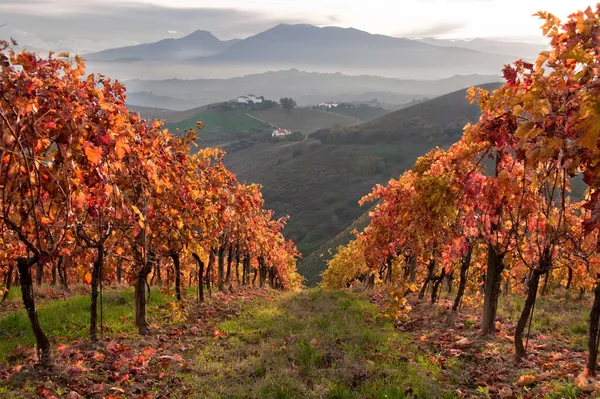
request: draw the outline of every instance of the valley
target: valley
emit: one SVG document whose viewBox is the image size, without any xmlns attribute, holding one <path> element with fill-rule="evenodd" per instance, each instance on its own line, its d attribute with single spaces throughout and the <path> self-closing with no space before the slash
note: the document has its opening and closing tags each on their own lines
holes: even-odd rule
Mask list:
<svg viewBox="0 0 600 399">
<path fill-rule="evenodd" d="M 280 215 L 291 214 L 285 233 L 296 242 L 303 257 L 299 263 L 299 272 L 305 276 L 309 285 L 317 284 L 328 260 L 336 247 L 351 237 L 347 228 L 368 211 L 358 205 L 358 201 L 376 184 L 382 184 L 411 167 L 418 156 L 437 146 L 448 147 L 461 136 L 464 123 L 477 121 L 479 114 L 479 108 L 466 102 L 466 88 L 449 94 L 408 106 L 362 123 L 330 113 L 304 108 L 293 108 L 289 114 L 277 107 L 262 111 L 253 111 L 249 113 L 281 127 L 292 128 L 306 134 L 306 140 L 295 142 L 270 141 L 271 127 L 263 133 L 254 134 L 232 131 L 240 126 L 230 125 L 234 129 L 225 135 L 225 128 L 215 132 L 214 118 L 204 108 L 166 116 L 167 126 L 183 128 L 194 127 L 198 119 L 207 125 L 200 134 L 202 146 L 227 144 L 225 162 L 237 175 L 240 180 L 262 184 L 266 204 Z M 244 120 L 249 131 L 257 121 L 239 113 L 225 118 L 229 124 Z M 488 90 L 495 88 L 498 84 L 482 85 Z M 334 238 L 344 231 L 343 240 Z"/>
</svg>

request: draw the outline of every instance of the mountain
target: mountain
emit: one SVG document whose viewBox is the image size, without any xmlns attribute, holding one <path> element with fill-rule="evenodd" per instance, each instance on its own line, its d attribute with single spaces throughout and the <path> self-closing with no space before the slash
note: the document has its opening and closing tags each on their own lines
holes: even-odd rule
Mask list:
<svg viewBox="0 0 600 399">
<path fill-rule="evenodd" d="M 252 93 L 276 100 L 282 97 L 292 97 L 301 105 L 319 104 L 324 101 L 368 101 L 375 98 L 382 102 L 397 104 L 409 103 L 414 99 L 429 98 L 457 90 L 470 85 L 477 85 L 499 80 L 499 75 L 456 75 L 448 78 L 435 80 L 417 80 L 386 78 L 377 76 L 352 76 L 339 73 L 326 73 L 306 72 L 295 69 L 269 72 L 228 79 L 200 79 L 188 80 L 178 79 L 156 80 L 131 80 L 125 82 L 128 92 L 148 92 L 154 95 L 180 99 L 198 106 L 229 100 L 245 93 Z M 148 98 L 145 103 L 137 103 L 135 99 L 128 97 L 128 103 L 163 108 L 174 108 Z"/>
<path fill-rule="evenodd" d="M 304 67 L 336 68 L 343 73 L 349 70 L 388 71 L 412 71 L 424 76 L 446 76 L 458 73 L 491 73 L 499 71 L 502 65 L 518 57 L 486 53 L 462 47 L 438 46 L 420 41 L 374 34 L 352 28 L 320 27 L 305 24 L 295 25 L 281 24 L 273 28 L 238 42 L 217 54 L 195 58 L 195 63 L 202 65 L 233 63 L 240 65 L 268 65 L 279 68 Z M 380 75 L 387 75 L 384 73 L 374 73 Z"/>
<path fill-rule="evenodd" d="M 446 40 L 431 38 L 423 38 L 418 41 L 438 46 L 451 47 L 461 47 L 493 54 L 508 55 L 514 56 L 528 60 L 534 60 L 540 52 L 548 49 L 547 45 L 533 43 L 517 42 L 509 42 L 477 38 L 470 40 Z"/>
<path fill-rule="evenodd" d="M 383 183 L 412 167 L 417 158 L 436 146 L 448 147 L 461 137 L 463 123 L 476 121 L 480 115 L 478 105 L 467 103 L 465 89 L 413 105 L 361 124 L 339 128 L 324 129 L 313 133 L 306 141 L 279 144 L 259 143 L 243 150 L 228 154 L 225 158 L 226 163 L 241 179 L 262 184 L 266 205 L 275 210 L 278 215 L 290 214 L 291 217 L 285 230 L 286 236 L 295 241 L 307 262 L 301 261 L 299 269 L 307 277 L 309 284 L 316 284 L 324 267 L 323 259 L 311 255 L 325 243 L 343 231 L 367 210 L 358 205 L 358 200 L 371 191 L 374 184 Z M 480 86 L 491 91 L 500 84 L 489 84 Z"/>
<path fill-rule="evenodd" d="M 162 60 L 166 62 L 180 61 L 185 59 L 213 55 L 240 41 L 236 39 L 227 41 L 221 41 L 209 32 L 201 30 L 198 30 L 180 39 L 170 38 L 164 39 L 157 42 L 110 49 L 94 53 L 86 54 L 85 57 L 91 61 L 139 61 Z"/>
</svg>

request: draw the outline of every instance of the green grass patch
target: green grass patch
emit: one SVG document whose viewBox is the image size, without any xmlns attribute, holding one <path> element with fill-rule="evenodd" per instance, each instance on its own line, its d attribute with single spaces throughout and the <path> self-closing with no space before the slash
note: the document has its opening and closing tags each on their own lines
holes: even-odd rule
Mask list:
<svg viewBox="0 0 600 399">
<path fill-rule="evenodd" d="M 554 295 L 538 296 L 535 306 L 531 331 L 532 334 L 543 333 L 541 334 L 557 333 L 569 337 L 571 346 L 578 349 L 587 350 L 587 340 L 590 305 L 586 300 L 565 299 L 564 294 L 557 293 Z M 499 314 L 517 321 L 524 306 L 524 298 L 516 295 L 509 295 L 500 297 L 499 310 Z M 558 313 L 556 309 L 562 309 Z"/>
<path fill-rule="evenodd" d="M 196 129 L 196 122 L 199 121 L 203 122 L 205 126 L 203 130 L 199 132 L 199 137 L 216 138 L 223 134 L 244 131 L 265 126 L 262 122 L 247 116 L 244 112 L 231 110 L 232 111 L 209 111 L 194 116 L 177 123 L 168 124 L 165 126 L 174 131 L 178 129 L 182 131 L 192 128 Z"/>
<path fill-rule="evenodd" d="M 236 318 L 222 322 L 217 328 L 227 333 L 227 339 L 212 341 L 197 349 L 191 363 L 194 369 L 183 377 L 183 384 L 194 387 L 195 393 L 206 398 L 231 397 L 258 398 L 404 398 L 406 392 L 419 392 L 419 398 L 441 398 L 443 390 L 434 378 L 439 374 L 439 365 L 430 362 L 426 356 L 416 363 L 407 361 L 404 353 L 398 352 L 398 345 L 404 345 L 409 351 L 416 351 L 416 347 L 411 346 L 411 337 L 395 330 L 391 322 L 377 318 L 377 308 L 364 296 L 353 293 L 314 289 L 285 295 L 273 302 L 261 301 L 246 305 Z"/>
<path fill-rule="evenodd" d="M 37 307 L 39 320 L 43 329 L 53 343 L 78 338 L 84 338 L 89 336 L 89 329 L 91 300 L 89 295 L 79 295 L 62 300 L 52 300 Z M 135 332 L 134 301 L 133 288 L 118 290 L 108 290 L 104 292 L 104 304 L 103 319 L 105 327 L 105 332 L 108 336 Z M 18 345 L 35 346 L 35 340 L 27 314 L 23 309 L 0 316 L 0 362 L 6 362 L 8 357 Z M 158 309 L 172 299 L 163 297 L 158 290 L 152 290 L 148 307 L 148 315 L 149 321 L 158 314 Z M 17 288 L 11 295 L 20 295 Z"/>
</svg>

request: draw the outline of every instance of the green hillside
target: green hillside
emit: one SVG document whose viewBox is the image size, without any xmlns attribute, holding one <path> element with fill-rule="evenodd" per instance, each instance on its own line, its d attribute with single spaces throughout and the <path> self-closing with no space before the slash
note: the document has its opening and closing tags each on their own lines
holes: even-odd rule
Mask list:
<svg viewBox="0 0 600 399">
<path fill-rule="evenodd" d="M 226 163 L 241 179 L 262 184 L 266 205 L 281 215 L 288 214 L 292 216 L 284 233 L 296 242 L 304 257 L 298 269 L 307 277 L 309 285 L 317 282 L 325 263 L 315 261 L 311 253 L 326 250 L 323 245 L 344 230 L 366 211 L 357 204 L 360 198 L 369 192 L 375 184 L 387 182 L 390 177 L 396 177 L 413 165 L 417 157 L 436 146 L 448 147 L 460 137 L 464 123 L 477 121 L 479 114 L 478 105 L 468 105 L 465 89 L 393 112 L 365 123 L 341 128 L 321 129 L 302 142 L 272 145 L 266 143 L 227 155 Z M 485 85 L 488 90 L 495 86 Z"/>
<path fill-rule="evenodd" d="M 358 123 L 356 119 L 327 112 L 315 110 L 311 108 L 303 107 L 292 109 L 289 113 L 280 107 L 261 110 L 256 110 L 249 112 L 249 114 L 268 123 L 281 128 L 300 132 L 306 135 L 314 132 L 318 129 L 348 126 Z"/>
<path fill-rule="evenodd" d="M 200 135 L 201 139 L 204 138 L 212 142 L 221 139 L 225 139 L 229 133 L 247 131 L 251 129 L 265 127 L 266 124 L 259 121 L 248 116 L 244 113 L 239 111 L 227 110 L 229 111 L 207 111 L 200 113 L 176 123 L 167 123 L 166 126 L 171 130 L 175 130 L 179 129 L 181 131 L 192 128 L 196 128 L 196 122 L 199 121 L 203 122 L 205 126 Z"/>
<path fill-rule="evenodd" d="M 384 115 L 390 111 L 381 107 L 367 106 L 356 106 L 351 108 L 349 107 L 338 107 L 328 112 L 342 115 L 357 119 L 364 122 Z"/>
</svg>

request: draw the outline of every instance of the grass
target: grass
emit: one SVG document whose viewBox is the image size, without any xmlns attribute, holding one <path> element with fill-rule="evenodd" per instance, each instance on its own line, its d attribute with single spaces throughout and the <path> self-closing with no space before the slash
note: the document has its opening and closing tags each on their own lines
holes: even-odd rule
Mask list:
<svg viewBox="0 0 600 399">
<path fill-rule="evenodd" d="M 174 132 L 177 128 L 181 131 L 192 128 L 196 129 L 196 121 L 202 121 L 206 127 L 199 133 L 199 137 L 214 140 L 218 139 L 221 136 L 236 132 L 247 131 L 253 128 L 258 128 L 266 125 L 257 120 L 249 117 L 241 111 L 206 111 L 179 122 L 175 123 L 170 123 L 165 126 Z"/>
<path fill-rule="evenodd" d="M 256 117 L 266 121 L 276 126 L 294 131 L 297 131 L 307 135 L 323 128 L 330 128 L 336 126 L 346 126 L 358 123 L 355 119 L 330 113 L 317 111 L 307 107 L 300 107 L 292 109 L 289 113 L 279 107 L 267 109 L 250 111 L 250 114 Z"/>
<path fill-rule="evenodd" d="M 78 295 L 64 300 L 55 300 L 47 301 L 37 307 L 39 320 L 43 329 L 53 344 L 65 340 L 70 340 L 78 338 L 85 338 L 89 336 L 90 295 Z M 104 294 L 104 312 L 103 316 L 106 333 L 113 336 L 128 333 L 134 333 L 136 329 L 134 323 L 135 319 L 132 310 L 134 306 L 133 288 L 115 290 L 107 290 Z M 7 362 L 18 345 L 35 347 L 35 340 L 28 317 L 25 311 L 20 309 L 0 316 L 0 362 Z M 158 290 L 153 290 L 148 305 L 148 316 L 150 320 L 159 315 L 159 309 L 172 299 L 161 296 Z M 13 287 L 9 299 L 16 300 L 20 297 L 20 291 L 18 287 Z"/>
<path fill-rule="evenodd" d="M 194 370 L 183 376 L 185 386 L 192 386 L 199 396 L 207 398 L 227 397 L 262 398 L 403 398 L 408 391 L 416 398 L 438 398 L 444 390 L 435 382 L 436 366 L 425 356 L 417 363 L 408 362 L 397 349 L 401 346 L 411 351 L 410 338 L 396 331 L 390 323 L 377 318 L 377 309 L 365 297 L 345 292 L 329 292 L 322 290 L 307 290 L 299 293 L 289 293 L 276 301 L 249 304 L 239 316 L 221 323 L 217 328 L 227 334 L 227 338 L 209 343 L 202 348 L 198 348 L 192 362 Z"/>
<path fill-rule="evenodd" d="M 477 325 L 466 325 L 473 318 L 475 309 L 467 305 L 460 313 L 452 313 L 444 303 L 451 296 L 443 292 L 442 306 L 423 303 L 413 308 L 415 320 L 423 317 L 422 324 L 415 324 L 415 329 L 403 332 L 381 317 L 369 294 L 318 289 L 310 289 L 289 293 L 263 291 L 263 296 L 240 292 L 239 301 L 221 301 L 217 295 L 199 307 L 194 301 L 182 317 L 176 317 L 177 307 L 171 296 L 153 289 L 148 308 L 150 321 L 168 329 L 156 329 L 149 337 L 138 337 L 133 322 L 133 291 L 129 288 L 105 291 L 105 320 L 109 339 L 144 353 L 146 347 L 158 350 L 147 370 L 147 378 L 163 383 L 147 389 L 156 396 L 168 388 L 172 397 L 233 398 L 368 398 L 457 399 L 457 389 L 482 397 L 495 397 L 488 383 L 513 385 L 522 374 L 542 375 L 537 367 L 516 367 L 511 359 L 511 343 L 502 338 L 506 330 L 490 343 L 478 339 Z M 586 338 L 582 328 L 589 309 L 589 298 L 579 301 L 567 301 L 558 293 L 538 298 L 532 333 L 536 335 L 548 334 L 545 338 L 534 338 L 534 344 L 555 340 L 560 346 L 542 349 L 531 360 L 539 364 L 547 362 L 554 353 L 567 349 L 574 357 L 564 360 L 552 360 L 560 372 L 544 382 L 544 387 L 513 388 L 521 393 L 532 391 L 535 397 L 576 399 L 582 394 L 573 381 L 572 366 L 585 356 L 577 350 L 578 340 Z M 60 342 L 83 348 L 88 334 L 89 296 L 72 294 L 65 299 L 53 299 L 42 290 L 38 296 L 40 300 L 39 313 L 42 325 L 56 347 Z M 32 352 L 14 351 L 17 345 L 32 347 L 34 343 L 25 311 L 0 312 L 0 361 L 16 365 Z M 518 295 L 501 296 L 499 319 L 503 325 L 514 324 L 524 300 Z M 0 397 L 34 397 L 39 381 L 34 378 L 23 385 L 0 384 Z M 450 356 L 446 350 L 458 337 L 463 335 L 476 342 L 459 357 Z M 85 378 L 110 383 L 110 361 L 103 370 L 97 362 Z M 54 393 L 61 397 L 72 389 L 56 378 L 51 384 Z M 120 388 L 129 389 L 128 394 L 143 386 L 144 378 L 127 380 Z M 164 363 L 162 359 L 176 355 L 182 355 L 183 363 Z M 477 370 L 489 371 L 489 379 L 481 380 Z M 18 304 L 18 289 L 11 296 L 11 306 Z M 193 289 L 188 289 L 186 299 L 193 300 Z M 182 333 L 170 334 L 173 326 Z M 491 352 L 496 353 L 491 357 L 478 355 Z M 448 338 L 444 332 L 454 330 Z M 130 359 L 138 359 L 133 351 Z M 561 338 L 568 337 L 572 345 Z M 13 351 L 22 357 L 12 357 Z"/>
<path fill-rule="evenodd" d="M 562 294 L 562 290 L 555 295 L 539 296 L 537 297 L 531 329 L 531 334 L 547 334 L 557 332 L 569 338 L 569 342 L 571 346 L 579 350 L 583 351 L 587 350 L 587 339 L 590 307 L 580 301 L 571 299 L 567 301 L 562 297 L 556 296 Z M 510 295 L 500 297 L 499 312 L 500 316 L 507 317 L 513 320 L 518 320 L 524 304 L 524 298 L 517 295 Z M 555 311 L 558 308 L 562 310 L 559 312 Z"/>
</svg>

